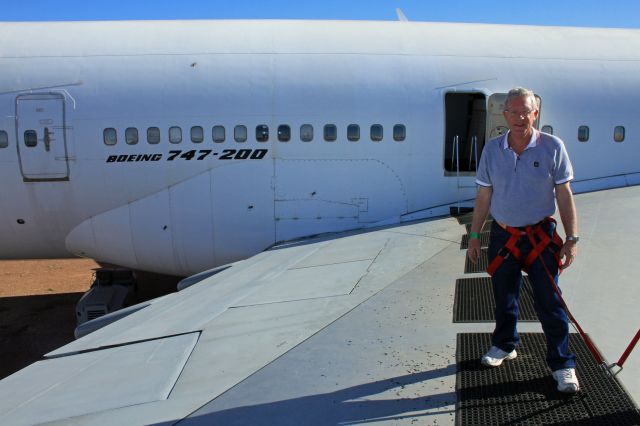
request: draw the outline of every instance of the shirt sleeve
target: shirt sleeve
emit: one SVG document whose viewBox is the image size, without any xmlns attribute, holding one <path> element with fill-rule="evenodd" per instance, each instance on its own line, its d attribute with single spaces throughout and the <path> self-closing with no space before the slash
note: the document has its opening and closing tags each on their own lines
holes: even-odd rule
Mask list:
<svg viewBox="0 0 640 426">
<path fill-rule="evenodd" d="M 481 153 L 479 165 L 476 174 L 475 184 L 486 187 L 492 187 L 492 183 L 489 171 L 489 155 L 488 143 L 484 148 Z"/>
<path fill-rule="evenodd" d="M 574 179 L 573 170 L 568 154 L 564 145 L 564 143 L 560 142 L 559 148 L 556 161 L 556 166 L 554 172 L 554 183 L 557 185 L 565 183 Z"/>
</svg>

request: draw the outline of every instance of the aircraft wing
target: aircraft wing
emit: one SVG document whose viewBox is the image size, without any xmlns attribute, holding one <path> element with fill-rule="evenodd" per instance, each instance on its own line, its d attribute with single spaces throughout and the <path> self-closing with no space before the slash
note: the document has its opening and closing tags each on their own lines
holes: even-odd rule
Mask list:
<svg viewBox="0 0 640 426">
<path fill-rule="evenodd" d="M 0 416 L 11 423 L 31 424 L 48 421 L 112 422 L 157 423 L 178 421 L 220 396 L 341 318 L 347 321 L 356 308 L 447 248 L 457 252 L 462 229 L 453 218 L 428 222 L 316 240 L 274 248 L 249 259 L 180 292 L 158 299 L 145 308 L 131 315 L 48 354 L 46 358 L 0 382 Z M 348 334 L 334 349 L 339 352 L 348 344 Z M 373 324 L 361 324 L 365 329 L 378 326 Z"/>
<path fill-rule="evenodd" d="M 255 256 L 179 292 L 160 298 L 133 314 L 48 354 L 46 358 L 0 381 L 0 416 L 5 424 L 118 424 L 351 424 L 374 420 L 408 424 L 424 416 L 430 422 L 451 423 L 455 420 L 456 333 L 492 331 L 492 323 L 452 323 L 455 280 L 464 276 L 465 252 L 459 246 L 465 228 L 451 217 L 317 239 L 280 246 Z M 576 198 L 583 231 L 578 260 L 560 279 L 567 301 L 606 356 L 616 359 L 640 323 L 637 283 L 629 271 L 635 259 L 640 233 L 630 232 L 626 224 L 640 207 L 640 186 L 581 195 Z M 640 355 L 631 356 L 621 376 L 633 397 L 639 398 Z M 520 331 L 539 331 L 538 323 L 522 323 Z"/>
</svg>

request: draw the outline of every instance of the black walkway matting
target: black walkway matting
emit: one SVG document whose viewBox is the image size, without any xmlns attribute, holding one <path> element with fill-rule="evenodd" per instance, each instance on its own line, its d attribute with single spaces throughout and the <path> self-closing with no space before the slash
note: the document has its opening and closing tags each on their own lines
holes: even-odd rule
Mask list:
<svg viewBox="0 0 640 426">
<path fill-rule="evenodd" d="M 481 247 L 488 247 L 489 243 L 489 238 L 490 232 L 482 232 L 481 234 L 480 232 L 480 237 Z M 461 244 L 461 249 L 468 249 L 469 239 L 469 235 L 465 233 L 462 237 Z"/>
<path fill-rule="evenodd" d="M 490 277 L 479 277 L 475 278 L 465 278 L 456 280 L 456 285 L 453 314 L 454 314 L 453 322 L 491 322 L 495 321 L 494 305 L 495 304 Z M 519 301 L 519 321 L 538 321 L 538 319 L 533 305 L 533 294 L 530 282 L 528 276 L 524 276 L 523 285 L 521 289 Z"/>
<path fill-rule="evenodd" d="M 491 227 L 493 220 L 487 220 L 483 225 L 481 232 L 489 232 L 491 229 Z M 470 232 L 471 224 L 472 223 L 466 223 L 465 225 L 466 233 L 468 234 Z"/>
<path fill-rule="evenodd" d="M 469 209 L 465 207 L 461 208 L 461 214 L 457 213 L 455 208 L 451 208 L 450 210 L 450 214 L 456 218 L 459 224 L 465 224 L 469 223 L 469 225 L 472 221 L 473 215 L 473 208 Z"/>
<path fill-rule="evenodd" d="M 640 425 L 640 413 L 628 395 L 621 389 L 616 380 L 603 371 L 594 361 L 584 343 L 578 335 L 572 334 L 570 338 L 570 348 L 578 357 L 577 373 L 581 386 L 581 392 L 574 396 L 560 394 L 545 362 L 546 342 L 543 333 L 522 333 L 517 358 L 497 368 L 483 367 L 478 360 L 490 346 L 490 333 L 470 333 L 457 335 L 457 370 L 456 385 L 458 400 L 456 410 L 456 424 L 465 426 L 508 425 L 539 425 L 543 424 L 564 425 Z"/>
<path fill-rule="evenodd" d="M 478 273 L 485 272 L 488 265 L 488 251 L 486 248 L 482 248 L 478 261 L 475 265 L 471 262 L 467 256 L 465 256 L 465 266 L 464 273 Z"/>
</svg>

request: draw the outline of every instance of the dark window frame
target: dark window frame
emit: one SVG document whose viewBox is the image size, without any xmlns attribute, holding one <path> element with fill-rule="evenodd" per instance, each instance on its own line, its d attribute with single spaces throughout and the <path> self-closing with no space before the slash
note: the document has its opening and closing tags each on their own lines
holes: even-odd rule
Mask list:
<svg viewBox="0 0 640 426">
<path fill-rule="evenodd" d="M 234 138 L 235 142 L 240 143 L 244 143 L 247 141 L 248 137 L 248 130 L 246 126 L 244 125 L 236 125 L 234 128 Z M 239 131 L 244 131 L 244 137 L 239 137 L 238 134 Z"/>
<path fill-rule="evenodd" d="M 255 137 L 257 142 L 264 143 L 269 141 L 269 126 L 265 124 L 260 124 L 256 126 L 255 131 Z"/>
<path fill-rule="evenodd" d="M 314 138 L 314 129 L 313 125 L 309 124 L 302 124 L 300 127 L 300 140 L 303 142 L 312 142 Z M 308 132 L 306 131 L 309 130 Z"/>
<path fill-rule="evenodd" d="M 190 129 L 190 139 L 192 143 L 201 143 L 203 142 L 205 138 L 204 129 L 202 126 L 192 126 Z M 200 135 L 194 135 L 194 131 L 196 132 L 200 131 Z"/>
<path fill-rule="evenodd" d="M 379 142 L 383 141 L 384 135 L 384 129 L 383 125 L 379 124 L 372 124 L 370 127 L 370 137 L 371 141 L 378 142 Z M 379 137 L 378 135 L 374 133 L 374 129 L 379 129 Z"/>
<path fill-rule="evenodd" d="M 110 128 L 105 128 L 103 131 L 103 141 L 105 145 L 109 146 L 113 146 L 117 144 L 117 130 L 112 127 L 108 127 Z M 25 138 L 26 136 L 26 131 L 25 133 Z M 25 139 L 25 143 L 26 145 L 26 141 Z"/>
<path fill-rule="evenodd" d="M 3 130 L 0 130 L 0 149 L 7 148 L 9 145 L 9 139 L 8 132 Z"/>
<path fill-rule="evenodd" d="M 290 126 L 285 124 L 282 124 L 278 126 L 277 130 L 278 140 L 281 142 L 289 142 L 291 139 L 291 130 Z"/>
<path fill-rule="evenodd" d="M 212 141 L 215 143 L 224 143 L 226 139 L 226 130 L 225 126 L 221 125 L 214 125 L 212 128 Z M 219 136 L 220 130 L 221 132 L 222 136 L 221 140 L 220 137 L 215 136 Z"/>
<path fill-rule="evenodd" d="M 147 143 L 150 144 L 159 144 L 161 141 L 161 132 L 159 127 L 152 126 L 147 128 Z"/>
<path fill-rule="evenodd" d="M 125 143 L 128 145 L 136 145 L 139 141 L 139 133 L 137 128 L 135 127 L 129 127 L 125 129 Z M 133 133 L 134 137 L 130 137 Z"/>
<path fill-rule="evenodd" d="M 169 142 L 173 144 L 178 144 L 182 143 L 183 138 L 181 126 L 171 126 L 168 130 Z M 178 138 L 174 138 L 172 134 L 172 131 L 176 130 L 177 129 L 178 134 Z"/>
<path fill-rule="evenodd" d="M 326 142 L 335 142 L 337 139 L 337 126 L 334 124 L 325 124 L 323 127 L 323 137 Z"/>
<path fill-rule="evenodd" d="M 347 127 L 347 137 L 348 141 L 355 142 L 359 141 L 360 139 L 360 127 L 358 124 L 352 123 L 354 124 L 349 124 Z"/>
<path fill-rule="evenodd" d="M 589 139 L 590 135 L 590 131 L 589 126 L 584 125 L 580 125 L 578 129 L 578 141 L 583 142 L 587 142 Z"/>
<path fill-rule="evenodd" d="M 394 141 L 399 142 L 403 142 L 406 138 L 406 126 L 403 124 L 398 123 L 394 125 L 393 130 L 393 137 Z"/>
</svg>

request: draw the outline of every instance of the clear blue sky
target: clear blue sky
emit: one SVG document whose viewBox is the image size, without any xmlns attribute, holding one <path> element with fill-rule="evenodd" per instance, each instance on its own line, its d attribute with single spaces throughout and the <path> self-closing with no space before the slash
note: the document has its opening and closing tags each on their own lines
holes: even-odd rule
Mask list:
<svg viewBox="0 0 640 426">
<path fill-rule="evenodd" d="M 498 0 L 473 1 L 467 0 L 329 0 L 318 1 L 300 0 L 109 0 L 0 0 L 0 21 L 88 20 L 161 19 L 289 19 L 396 20 L 395 8 L 401 8 L 409 20 L 422 21 L 468 22 L 549 25 L 615 27 L 640 28 L 640 0 L 512 0 Z"/>
</svg>

